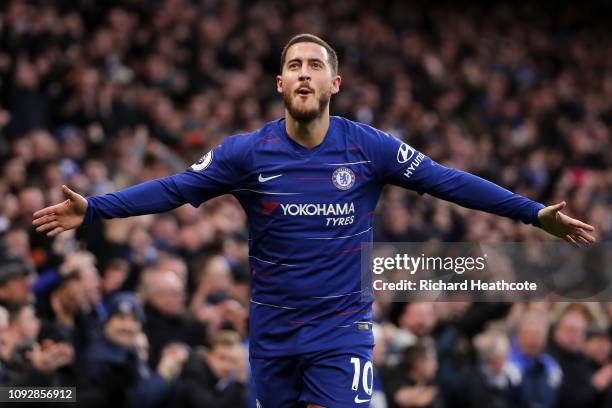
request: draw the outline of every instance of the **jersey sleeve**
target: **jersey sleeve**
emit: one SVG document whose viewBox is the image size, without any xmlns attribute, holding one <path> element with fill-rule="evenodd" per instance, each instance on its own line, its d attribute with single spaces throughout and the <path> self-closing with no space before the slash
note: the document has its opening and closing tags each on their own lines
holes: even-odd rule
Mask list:
<svg viewBox="0 0 612 408">
<path fill-rule="evenodd" d="M 243 168 L 245 163 L 244 152 L 236 144 L 236 138 L 241 136 L 234 136 L 227 139 L 219 146 L 210 151 L 185 171 L 168 177 L 148 181 L 116 192 L 98 196 L 87 197 L 88 207 L 85 217 L 84 224 L 89 224 L 95 217 L 110 218 L 120 218 L 148 214 L 166 212 L 187 203 L 195 207 L 210 199 L 224 194 L 240 185 L 245 173 Z"/>
<path fill-rule="evenodd" d="M 396 138 L 383 132 L 377 131 L 378 148 L 377 169 L 379 176 L 384 184 L 392 184 L 416 191 L 421 194 L 427 193 L 438 198 L 453 202 L 464 207 L 483 211 L 521 221 L 528 224 L 539 225 L 537 213 L 544 205 L 514 193 L 491 182 L 469 173 L 455 169 L 446 167 L 432 160 L 422 153 Z"/>
<path fill-rule="evenodd" d="M 184 172 L 179 174 L 175 180 L 177 187 L 188 202 L 195 207 L 208 200 L 227 193 L 241 186 L 248 175 L 247 167 L 249 162 L 247 136 L 237 135 L 226 139 L 223 143 L 206 154 Z"/>
</svg>

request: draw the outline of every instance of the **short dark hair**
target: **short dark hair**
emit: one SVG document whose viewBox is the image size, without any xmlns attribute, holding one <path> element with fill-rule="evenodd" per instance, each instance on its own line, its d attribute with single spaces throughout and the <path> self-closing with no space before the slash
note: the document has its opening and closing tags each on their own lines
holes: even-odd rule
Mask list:
<svg viewBox="0 0 612 408">
<path fill-rule="evenodd" d="M 426 357 L 427 353 L 431 353 L 436 351 L 430 339 L 425 338 L 425 339 L 418 340 L 415 344 L 408 346 L 402 350 L 400 359 L 400 363 L 406 371 L 410 371 L 416 366 L 417 362 Z"/>
<path fill-rule="evenodd" d="M 210 348 L 213 349 L 220 346 L 224 346 L 231 347 L 236 346 L 240 344 L 240 337 L 238 333 L 234 331 L 230 330 L 221 330 L 214 335 L 213 335 L 210 341 Z"/>
<path fill-rule="evenodd" d="M 328 62 L 331 67 L 333 73 L 336 74 L 338 71 L 338 59 L 336 51 L 325 41 L 319 37 L 313 34 L 303 33 L 304 34 L 299 34 L 291 38 L 284 47 L 282 51 L 280 65 L 281 73 L 285 62 L 287 52 L 289 48 L 293 45 L 297 43 L 308 43 L 308 42 L 317 44 L 325 48 L 327 52 L 328 56 Z"/>
</svg>

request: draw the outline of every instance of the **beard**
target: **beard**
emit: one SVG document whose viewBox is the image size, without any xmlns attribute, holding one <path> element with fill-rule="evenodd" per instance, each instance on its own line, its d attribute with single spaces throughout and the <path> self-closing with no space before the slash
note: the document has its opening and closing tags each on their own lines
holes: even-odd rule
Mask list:
<svg viewBox="0 0 612 408">
<path fill-rule="evenodd" d="M 317 98 L 317 106 L 313 108 L 307 108 L 302 106 L 298 106 L 294 92 L 283 92 L 283 99 L 285 107 L 293 119 L 299 122 L 308 122 L 320 117 L 328 106 L 331 98 L 331 91 L 325 91 Z"/>
</svg>

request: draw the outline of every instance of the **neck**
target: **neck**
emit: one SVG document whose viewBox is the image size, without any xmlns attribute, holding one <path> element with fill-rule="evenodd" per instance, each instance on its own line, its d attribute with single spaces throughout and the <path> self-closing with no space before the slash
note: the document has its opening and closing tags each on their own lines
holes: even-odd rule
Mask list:
<svg viewBox="0 0 612 408">
<path fill-rule="evenodd" d="M 287 133 L 295 142 L 307 148 L 312 148 L 317 146 L 322 143 L 328 130 L 330 121 L 329 114 L 329 106 L 320 116 L 312 120 L 303 122 L 295 120 L 286 109 L 285 113 L 286 123 L 285 125 Z"/>
</svg>

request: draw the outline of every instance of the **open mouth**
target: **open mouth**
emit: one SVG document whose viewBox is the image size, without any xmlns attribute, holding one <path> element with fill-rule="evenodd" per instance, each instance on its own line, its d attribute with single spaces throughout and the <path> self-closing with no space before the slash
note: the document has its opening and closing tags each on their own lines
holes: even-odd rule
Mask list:
<svg viewBox="0 0 612 408">
<path fill-rule="evenodd" d="M 309 88 L 307 87 L 300 87 L 297 91 L 298 95 L 305 96 L 310 94 L 314 92 Z"/>
</svg>

